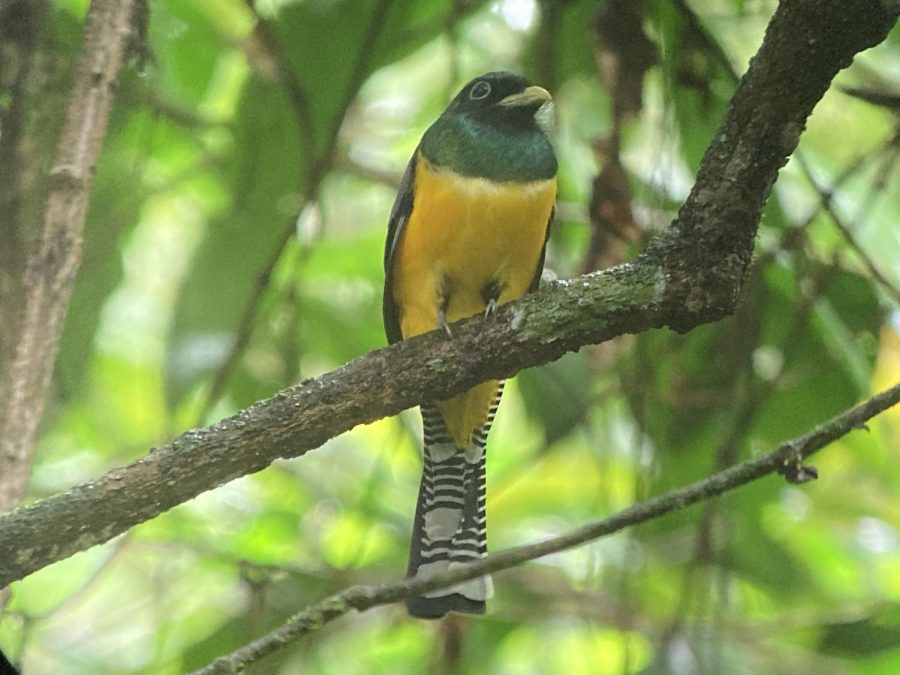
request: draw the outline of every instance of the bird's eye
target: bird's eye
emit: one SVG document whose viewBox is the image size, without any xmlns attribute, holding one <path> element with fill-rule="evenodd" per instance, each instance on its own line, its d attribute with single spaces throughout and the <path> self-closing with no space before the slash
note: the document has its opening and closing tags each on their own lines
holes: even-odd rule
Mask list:
<svg viewBox="0 0 900 675">
<path fill-rule="evenodd" d="M 491 94 L 491 85 L 486 81 L 479 81 L 470 89 L 469 98 L 472 100 L 480 100 L 485 98 Z"/>
</svg>

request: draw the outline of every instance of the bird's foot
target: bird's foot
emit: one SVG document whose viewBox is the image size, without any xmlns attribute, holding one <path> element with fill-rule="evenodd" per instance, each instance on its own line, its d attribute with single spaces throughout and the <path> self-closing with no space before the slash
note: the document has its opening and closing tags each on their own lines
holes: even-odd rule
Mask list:
<svg viewBox="0 0 900 675">
<path fill-rule="evenodd" d="M 498 300 L 502 291 L 503 285 L 500 281 L 493 279 L 483 286 L 481 290 L 481 296 L 485 304 L 484 319 L 486 320 L 494 316 L 498 307 Z"/>
<path fill-rule="evenodd" d="M 443 332 L 448 338 L 453 338 L 452 332 L 448 323 L 446 319 L 446 308 L 441 308 L 438 313 L 437 322 L 437 328 Z"/>
</svg>

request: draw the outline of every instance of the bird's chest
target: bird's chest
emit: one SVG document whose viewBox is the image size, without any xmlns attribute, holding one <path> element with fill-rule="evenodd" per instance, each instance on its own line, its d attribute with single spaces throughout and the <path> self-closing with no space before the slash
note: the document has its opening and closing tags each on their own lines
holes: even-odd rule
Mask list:
<svg viewBox="0 0 900 675">
<path fill-rule="evenodd" d="M 496 282 L 501 291 L 498 300 L 504 302 L 520 298 L 528 289 L 538 264 L 556 194 L 556 179 L 542 180 L 525 183 L 507 182 L 502 183 L 462 176 L 429 168 L 417 171 L 414 206 L 399 246 L 395 269 L 395 294 L 409 323 L 409 312 L 424 314 L 420 326 L 403 328 L 406 335 L 433 329 L 431 307 L 446 301 L 448 321 L 454 321 L 482 310 L 486 303 L 484 292 L 486 286 Z"/>
</svg>

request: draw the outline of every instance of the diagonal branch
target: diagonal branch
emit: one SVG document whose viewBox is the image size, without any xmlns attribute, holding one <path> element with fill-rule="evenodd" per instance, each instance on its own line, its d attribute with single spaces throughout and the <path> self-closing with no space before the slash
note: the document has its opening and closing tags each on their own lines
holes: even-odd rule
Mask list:
<svg viewBox="0 0 900 675">
<path fill-rule="evenodd" d="M 424 400 L 446 398 L 481 381 L 508 377 L 524 368 L 553 360 L 570 351 L 620 335 L 667 325 L 682 332 L 733 313 L 752 252 L 761 209 L 781 166 L 794 149 L 807 117 L 837 72 L 851 62 L 854 53 L 880 42 L 897 19 L 880 0 L 796 0 L 779 4 L 761 47 L 736 92 L 725 119 L 702 162 L 696 184 L 674 223 L 633 262 L 550 286 L 520 302 L 502 307 L 492 322 L 473 317 L 456 325 L 452 341 L 433 333 L 375 351 L 332 372 L 283 391 L 215 425 L 185 433 L 135 463 L 0 518 L 0 551 L 15 551 L 15 555 L 0 557 L 0 587 L 59 559 L 108 540 L 134 526 L 227 481 L 262 469 L 279 457 L 297 457 L 354 426 L 391 415 Z"/>
<path fill-rule="evenodd" d="M 809 456 L 855 429 L 864 428 L 867 421 L 900 402 L 899 383 L 797 438 L 784 442 L 769 454 L 717 472 L 703 479 L 620 511 L 606 518 L 543 541 L 505 550 L 477 562 L 466 564 L 428 578 L 414 578 L 378 586 L 354 586 L 321 601 L 296 614 L 275 630 L 228 655 L 219 658 L 193 675 L 210 675 L 236 672 L 293 641 L 322 628 L 327 623 L 354 610 L 361 611 L 389 604 L 492 572 L 504 570 L 528 561 L 576 547 L 622 530 L 720 495 L 775 472 L 791 476 Z"/>
</svg>

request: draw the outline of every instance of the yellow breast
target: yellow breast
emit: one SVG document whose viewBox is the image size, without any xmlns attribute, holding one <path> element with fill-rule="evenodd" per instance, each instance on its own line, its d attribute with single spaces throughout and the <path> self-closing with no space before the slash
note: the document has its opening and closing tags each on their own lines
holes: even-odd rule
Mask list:
<svg viewBox="0 0 900 675">
<path fill-rule="evenodd" d="M 393 296 L 398 309 L 402 336 L 406 338 L 436 329 L 441 304 L 445 302 L 447 323 L 484 311 L 486 304 L 483 290 L 491 283 L 499 284 L 499 304 L 520 298 L 529 288 L 536 272 L 556 194 L 556 180 L 552 179 L 525 183 L 497 182 L 463 176 L 433 167 L 420 155 L 416 172 L 413 209 L 399 244 L 393 264 Z M 497 383 L 486 383 L 439 405 L 450 432 L 460 447 L 467 446 L 472 433 L 484 423 Z"/>
</svg>

